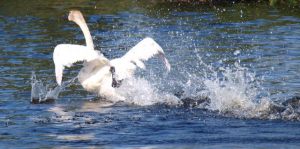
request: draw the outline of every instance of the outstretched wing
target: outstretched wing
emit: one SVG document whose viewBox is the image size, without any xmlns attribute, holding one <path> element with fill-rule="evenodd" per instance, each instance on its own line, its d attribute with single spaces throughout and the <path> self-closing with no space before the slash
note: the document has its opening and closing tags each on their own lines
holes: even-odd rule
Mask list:
<svg viewBox="0 0 300 149">
<path fill-rule="evenodd" d="M 126 60 L 134 63 L 139 67 L 143 69 L 145 68 L 143 61 L 145 61 L 154 56 L 158 55 L 163 61 L 168 71 L 170 71 L 171 66 L 170 65 L 166 57 L 165 56 L 163 49 L 151 38 L 147 37 L 141 41 L 126 53 L 122 58 L 122 59 L 126 59 Z"/>
<path fill-rule="evenodd" d="M 110 64 L 115 67 L 116 75 L 117 79 L 121 80 L 130 77 L 134 74 L 136 67 L 141 67 L 139 68 L 145 69 L 145 66 L 143 62 L 154 56 L 159 56 L 163 61 L 168 71 L 170 71 L 170 65 L 168 61 L 165 56 L 163 49 L 151 38 L 145 38 L 136 45 L 126 53 L 123 57 L 111 60 Z"/>
<path fill-rule="evenodd" d="M 104 57 L 99 51 L 93 50 L 85 46 L 80 45 L 66 44 L 60 44 L 55 47 L 53 55 L 53 59 L 55 66 L 56 81 L 60 86 L 61 84 L 63 73 L 63 71 L 65 67 L 71 67 L 73 63 L 79 62 L 80 61 L 84 61 L 88 62 L 97 59 L 99 59 L 99 63 L 103 63 L 103 65 L 108 64 L 109 64 L 109 60 Z"/>
</svg>

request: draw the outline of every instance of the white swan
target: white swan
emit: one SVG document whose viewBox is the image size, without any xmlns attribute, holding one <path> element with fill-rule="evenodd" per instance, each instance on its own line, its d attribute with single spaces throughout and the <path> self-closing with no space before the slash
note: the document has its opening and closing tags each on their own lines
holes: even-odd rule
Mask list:
<svg viewBox="0 0 300 149">
<path fill-rule="evenodd" d="M 103 56 L 103 54 L 98 51 L 94 50 L 94 46 L 93 41 L 88 28 L 84 19 L 80 11 L 71 10 L 68 17 L 69 21 L 72 21 L 79 25 L 84 35 L 86 42 L 86 46 L 69 44 L 60 44 L 55 47 L 53 55 L 53 60 L 55 64 L 55 68 L 56 80 L 59 85 L 61 85 L 64 67 L 71 67 L 73 63 L 80 61 L 84 61 L 83 68 L 79 71 L 78 79 L 85 90 L 96 93 L 100 96 L 114 101 L 126 100 L 125 98 L 117 93 L 114 87 L 118 86 L 118 83 L 122 80 L 128 78 L 133 77 L 135 70 L 137 67 L 145 69 L 145 66 L 143 62 L 154 56 L 158 55 L 163 61 L 168 71 L 170 71 L 170 64 L 166 58 L 163 50 L 154 40 L 150 38 L 146 38 L 141 41 L 135 46 L 131 49 L 122 57 L 111 60 L 109 60 Z"/>
</svg>

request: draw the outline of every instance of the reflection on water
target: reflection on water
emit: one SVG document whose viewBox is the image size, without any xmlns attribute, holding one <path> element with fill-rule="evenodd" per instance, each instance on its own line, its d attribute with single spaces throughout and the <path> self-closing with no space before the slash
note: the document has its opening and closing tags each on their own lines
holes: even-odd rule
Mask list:
<svg viewBox="0 0 300 149">
<path fill-rule="evenodd" d="M 108 147 L 192 147 L 200 145 L 204 147 L 252 148 L 267 147 L 286 147 L 295 148 L 300 144 L 299 131 L 299 121 L 300 59 L 300 14 L 298 9 L 276 8 L 263 3 L 242 3 L 212 6 L 160 1 L 133 1 L 129 0 L 117 1 L 88 1 L 84 0 L 68 1 L 11 1 L 5 0 L 0 2 L 0 104 L 0 142 L 3 147 L 97 147 L 101 146 Z M 31 92 L 31 72 L 35 72 L 38 79 L 50 88 L 55 88 L 54 66 L 52 60 L 53 47 L 60 43 L 84 44 L 84 38 L 79 28 L 73 23 L 67 21 L 66 15 L 69 10 L 75 8 L 83 11 L 91 31 L 97 49 L 102 51 L 109 58 L 119 57 L 144 37 L 149 36 L 155 39 L 163 48 L 172 66 L 172 71 L 166 75 L 158 59 L 153 59 L 147 62 L 147 71 L 138 71 L 136 80 L 129 81 L 119 91 L 130 97 L 126 103 L 113 104 L 109 102 L 96 100 L 95 95 L 85 92 L 76 80 L 60 93 L 57 100 L 50 104 L 30 104 Z M 66 80 L 76 77 L 81 65 L 66 70 Z M 187 99 L 175 104 L 162 104 L 178 97 Z M 197 101 L 190 98 L 197 97 Z"/>
</svg>

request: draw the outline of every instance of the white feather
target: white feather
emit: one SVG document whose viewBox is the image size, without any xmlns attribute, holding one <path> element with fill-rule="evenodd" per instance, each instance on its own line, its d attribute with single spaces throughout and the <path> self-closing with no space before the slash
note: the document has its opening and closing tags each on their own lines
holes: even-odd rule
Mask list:
<svg viewBox="0 0 300 149">
<path fill-rule="evenodd" d="M 170 71 L 170 64 L 166 58 L 163 50 L 154 40 L 150 38 L 146 38 L 140 42 L 126 53 L 123 57 L 115 59 L 110 61 L 106 58 L 99 51 L 95 51 L 93 43 L 92 38 L 89 31 L 84 19 L 80 11 L 72 10 L 68 16 L 68 20 L 73 21 L 79 25 L 83 32 L 85 37 L 87 46 L 67 44 L 61 44 L 55 47 L 53 55 L 53 60 L 55 64 L 55 68 L 56 80 L 59 85 L 61 84 L 63 73 L 64 67 L 71 67 L 74 62 L 84 61 L 84 66 L 80 71 L 78 75 L 78 79 L 81 84 L 87 91 L 99 93 L 97 94 L 111 100 L 125 100 L 125 98 L 119 95 L 116 91 L 112 86 L 112 74 L 110 70 L 113 65 L 115 68 L 115 73 L 118 80 L 127 79 L 125 78 L 133 77 L 135 71 L 137 67 L 145 69 L 145 66 L 143 62 L 154 56 L 158 55 L 163 61 L 168 71 Z"/>
<path fill-rule="evenodd" d="M 163 61 L 168 71 L 170 71 L 170 67 L 171 67 L 168 61 L 165 56 L 163 49 L 151 38 L 147 37 L 141 41 L 127 52 L 123 57 L 111 60 L 110 64 L 115 67 L 117 76 L 120 80 L 132 77 L 137 66 L 138 67 L 144 69 L 145 69 L 145 66 L 143 62 L 154 56 L 159 56 Z"/>
<path fill-rule="evenodd" d="M 53 60 L 55 64 L 55 66 L 56 80 L 59 85 L 61 84 L 63 73 L 64 68 L 67 67 L 71 67 L 73 63 L 79 62 L 80 61 L 84 61 L 89 62 L 96 59 L 100 62 L 102 62 L 98 64 L 107 65 L 109 64 L 109 60 L 108 60 L 98 51 L 94 50 L 90 50 L 88 47 L 80 45 L 64 44 L 60 44 L 55 47 L 53 55 Z"/>
<path fill-rule="evenodd" d="M 170 71 L 170 65 L 168 61 L 165 56 L 163 49 L 151 38 L 147 37 L 141 41 L 123 56 L 122 58 L 127 60 L 128 61 L 135 62 L 139 67 L 139 63 L 142 63 L 142 61 L 145 61 L 154 56 L 159 55 L 162 60 L 163 60 L 168 71 Z M 141 68 L 143 68 L 144 65 L 143 64 Z"/>
</svg>

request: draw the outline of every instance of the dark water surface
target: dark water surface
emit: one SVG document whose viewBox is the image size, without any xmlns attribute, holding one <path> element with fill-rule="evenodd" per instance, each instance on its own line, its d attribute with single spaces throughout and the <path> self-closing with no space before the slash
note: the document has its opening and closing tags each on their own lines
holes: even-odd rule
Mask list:
<svg viewBox="0 0 300 149">
<path fill-rule="evenodd" d="M 160 148 L 300 148 L 300 102 L 296 97 L 300 96 L 300 11 L 296 9 L 271 7 L 267 4 L 242 3 L 216 6 L 179 3 L 171 3 L 156 1 L 88 1 L 84 0 L 68 1 L 11 1 L 5 0 L 0 2 L 0 133 L 0 148 L 15 147 L 23 148 L 96 147 L 108 147 L 137 148 L 141 147 Z M 83 90 L 79 83 L 74 83 L 63 91 L 56 102 L 52 104 L 31 104 L 31 76 L 32 72 L 50 88 L 56 87 L 52 55 L 55 45 L 63 43 L 84 44 L 84 38 L 78 26 L 67 20 L 68 11 L 75 8 L 81 10 L 85 16 L 97 49 L 102 51 L 107 58 L 115 58 L 122 55 L 138 42 L 147 36 L 153 38 L 163 47 L 172 67 L 171 73 L 166 74 L 160 61 L 154 58 L 146 63 L 147 71 L 139 70 L 134 84 L 139 91 L 127 88 L 120 91 L 130 93 L 134 102 L 113 104 L 103 101 L 95 100 L 96 96 Z M 194 99 L 184 104 L 172 105 L 165 99 L 166 95 L 179 93 L 181 98 Z M 79 64 L 67 70 L 64 76 L 67 80 L 76 76 L 81 66 Z M 203 105 L 192 102 L 199 97 L 207 97 L 211 100 Z M 285 107 L 281 110 L 272 109 L 273 103 Z M 292 103 L 282 103 L 292 98 L 296 100 Z M 149 99 L 159 98 L 149 104 Z"/>
</svg>

